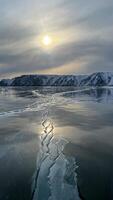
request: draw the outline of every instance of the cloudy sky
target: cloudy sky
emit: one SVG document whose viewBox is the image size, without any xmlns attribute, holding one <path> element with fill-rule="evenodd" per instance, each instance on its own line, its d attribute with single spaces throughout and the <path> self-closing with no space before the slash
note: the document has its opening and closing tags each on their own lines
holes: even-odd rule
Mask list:
<svg viewBox="0 0 113 200">
<path fill-rule="evenodd" d="M 35 73 L 46 74 L 80 74 L 91 73 L 97 71 L 113 71 L 113 0 L 42 0 L 0 0 L 0 77 L 8 77 L 23 74 Z M 45 46 L 42 41 L 47 34 L 52 40 L 51 45 Z"/>
</svg>

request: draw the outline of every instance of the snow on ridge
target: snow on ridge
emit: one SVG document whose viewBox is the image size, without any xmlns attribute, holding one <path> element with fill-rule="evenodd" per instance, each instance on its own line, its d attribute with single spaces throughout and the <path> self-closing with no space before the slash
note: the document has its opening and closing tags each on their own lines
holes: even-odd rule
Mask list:
<svg viewBox="0 0 113 200">
<path fill-rule="evenodd" d="M 22 76 L 11 79 L 4 79 L 0 81 L 0 86 L 113 86 L 113 73 L 111 72 L 99 72 L 89 75 L 22 75 Z"/>
</svg>

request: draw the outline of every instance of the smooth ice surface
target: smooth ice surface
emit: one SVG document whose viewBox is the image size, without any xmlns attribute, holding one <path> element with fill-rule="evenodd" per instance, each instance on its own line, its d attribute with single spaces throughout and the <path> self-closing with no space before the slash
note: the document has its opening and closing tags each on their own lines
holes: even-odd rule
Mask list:
<svg viewBox="0 0 113 200">
<path fill-rule="evenodd" d="M 34 198 L 39 200 L 54 199 L 72 198 L 73 199 L 77 198 L 78 193 L 77 188 L 78 183 L 80 194 L 87 200 L 100 200 L 100 197 L 104 200 L 112 198 L 112 190 L 113 182 L 112 178 L 113 160 L 112 154 L 113 150 L 113 87 L 103 87 L 93 88 L 89 86 L 85 88 L 65 87 L 32 87 L 0 88 L 0 200 L 21 200 L 19 199 L 31 200 L 31 184 L 33 181 L 32 188 L 32 199 Z M 43 127 L 43 134 L 41 127 L 41 122 Z M 77 164 L 79 167 L 76 169 Z"/>
</svg>

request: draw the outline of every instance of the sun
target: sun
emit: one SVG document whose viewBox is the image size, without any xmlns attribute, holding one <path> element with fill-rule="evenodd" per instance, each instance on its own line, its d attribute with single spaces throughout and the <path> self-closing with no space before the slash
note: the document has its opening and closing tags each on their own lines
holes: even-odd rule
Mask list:
<svg viewBox="0 0 113 200">
<path fill-rule="evenodd" d="M 38 46 L 45 51 L 49 51 L 47 52 L 54 50 L 54 49 L 59 43 L 59 39 L 55 34 L 49 33 L 42 33 L 38 36 L 37 40 L 38 38 Z M 34 41 L 35 43 L 35 45 L 37 45 L 36 40 Z"/>
<path fill-rule="evenodd" d="M 42 41 L 43 45 L 48 46 L 50 46 L 52 43 L 52 39 L 49 35 L 45 35 L 42 39 Z"/>
</svg>

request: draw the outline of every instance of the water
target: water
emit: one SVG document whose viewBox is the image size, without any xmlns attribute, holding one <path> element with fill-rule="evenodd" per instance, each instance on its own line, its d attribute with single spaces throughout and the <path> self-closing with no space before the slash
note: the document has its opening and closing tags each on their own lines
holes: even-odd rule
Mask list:
<svg viewBox="0 0 113 200">
<path fill-rule="evenodd" d="M 112 174 L 113 164 L 113 88 L 96 88 L 98 89 L 64 87 L 60 88 L 42 87 L 31 87 L 27 88 L 23 87 L 24 88 L 0 88 L 0 200 L 27 200 L 31 199 L 32 191 L 31 187 L 38 168 L 36 163 L 37 157 L 40 153 L 40 138 L 44 130 L 42 124 L 45 120 L 49 121 L 53 126 L 52 133 L 54 136 L 55 143 L 49 143 L 50 150 L 59 142 L 63 141 L 63 152 L 60 151 L 60 155 L 64 157 L 60 161 L 65 169 L 65 162 L 69 161 L 69 166 L 73 167 L 77 174 L 78 189 L 82 198 L 86 200 L 105 200 L 103 199 L 112 200 L 113 198 L 113 178 Z M 76 182 L 72 183 L 73 171 L 70 177 L 68 175 L 66 187 L 71 185 L 70 191 L 71 192 Z M 55 191 L 56 183 L 55 181 L 51 191 Z M 50 189 L 47 188 L 46 192 L 49 196 Z M 57 154 L 52 151 L 51 156 L 55 156 Z M 76 161 L 75 165 L 80 166 L 76 169 L 73 164 Z M 48 135 L 50 140 L 51 136 L 52 135 Z M 53 169 L 56 170 L 55 166 L 56 162 Z M 60 169 L 61 177 L 63 177 Z M 39 200 L 43 200 L 41 196 Z"/>
</svg>

